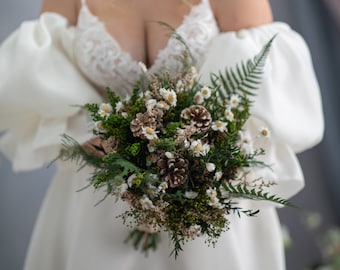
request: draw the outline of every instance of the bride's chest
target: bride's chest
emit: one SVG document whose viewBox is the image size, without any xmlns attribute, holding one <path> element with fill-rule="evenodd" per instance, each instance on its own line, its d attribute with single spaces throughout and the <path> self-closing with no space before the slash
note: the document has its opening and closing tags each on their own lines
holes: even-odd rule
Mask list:
<svg viewBox="0 0 340 270">
<path fill-rule="evenodd" d="M 108 27 L 93 14 L 86 5 L 83 5 L 79 14 L 75 47 L 75 52 L 79 66 L 88 79 L 100 88 L 109 87 L 122 95 L 136 82 L 140 76 L 142 71 L 138 61 L 148 62 L 142 57 L 138 57 L 138 52 L 142 55 L 145 50 L 145 45 L 149 48 L 157 47 L 157 39 L 154 45 L 152 42 L 154 38 L 151 34 L 148 40 L 148 44 L 146 44 L 142 37 L 138 35 L 138 28 L 136 33 L 130 31 L 124 32 L 124 24 L 120 33 L 127 35 L 133 35 L 133 40 L 125 44 L 119 43 L 114 35 L 108 31 Z M 212 12 L 209 5 L 209 1 L 202 1 L 201 3 L 193 7 L 188 15 L 184 17 L 182 23 L 176 28 L 176 32 L 184 41 L 189 48 L 198 65 L 204 56 L 211 40 L 218 32 L 218 28 Z M 150 62 L 148 72 L 153 73 L 165 69 L 171 70 L 175 72 L 180 69 L 181 64 L 178 58 L 183 52 L 185 48 L 182 42 L 175 38 L 167 38 L 166 43 L 162 49 L 157 52 Z M 166 28 L 165 26 L 153 21 L 153 27 Z M 170 28 L 167 28 L 168 33 L 171 33 Z M 140 37 L 141 41 L 137 41 Z"/>
</svg>

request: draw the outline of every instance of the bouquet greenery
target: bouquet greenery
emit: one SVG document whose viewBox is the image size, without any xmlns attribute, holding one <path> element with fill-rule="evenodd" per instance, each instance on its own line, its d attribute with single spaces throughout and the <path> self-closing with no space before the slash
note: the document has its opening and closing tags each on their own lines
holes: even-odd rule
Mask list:
<svg viewBox="0 0 340 270">
<path fill-rule="evenodd" d="M 156 248 L 161 230 L 168 233 L 173 244 L 173 252 L 176 257 L 185 242 L 200 236 L 206 236 L 207 244 L 214 244 L 222 233 L 229 229 L 228 214 L 254 216 L 260 211 L 240 208 L 234 199 L 266 200 L 285 205 L 290 202 L 263 191 L 264 181 L 254 181 L 250 186 L 241 172 L 245 169 L 260 166 L 268 166 L 256 158 L 265 154 L 264 149 L 254 149 L 248 134 L 244 126 L 250 115 L 251 99 L 260 83 L 266 58 L 273 40 L 272 38 L 253 59 L 217 74 L 211 74 L 211 81 L 209 85 L 202 85 L 199 81 L 197 69 L 192 66 L 189 49 L 181 57 L 183 69 L 175 74 L 167 70 L 154 74 L 149 74 L 143 66 L 144 74 L 134 86 L 131 97 L 122 99 L 109 89 L 107 91 L 108 99 L 107 103 L 85 105 L 95 125 L 94 134 L 101 138 L 101 144 L 96 146 L 97 152 L 89 152 L 69 136 L 64 135 L 63 147 L 58 158 L 65 160 L 76 160 L 80 167 L 91 166 L 95 169 L 88 181 L 96 189 L 105 188 L 108 195 L 113 195 L 129 204 L 130 209 L 120 215 L 126 225 L 131 227 L 132 231 L 127 238 L 144 251 Z M 270 135 L 268 128 L 264 127 L 260 131 L 261 136 L 266 137 Z"/>
</svg>

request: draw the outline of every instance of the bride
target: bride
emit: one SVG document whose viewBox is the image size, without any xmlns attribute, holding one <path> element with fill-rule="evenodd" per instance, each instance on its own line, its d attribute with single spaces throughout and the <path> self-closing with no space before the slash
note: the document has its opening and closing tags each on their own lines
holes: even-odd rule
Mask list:
<svg viewBox="0 0 340 270">
<path fill-rule="evenodd" d="M 270 6 L 267 0 L 250 1 L 246 0 L 44 0 L 40 19 L 25 22 L 0 46 L 0 131 L 7 131 L 0 139 L 0 149 L 12 162 L 14 170 L 27 170 L 40 167 L 56 157 L 60 148 L 60 134 L 67 133 L 84 144 L 92 139 L 84 112 L 72 105 L 93 102 L 100 102 L 106 98 L 102 90 L 108 86 L 123 97 L 129 94 L 129 90 L 141 73 L 139 62 L 145 63 L 150 74 L 165 68 L 175 71 L 178 67 L 176 58 L 184 49 L 175 39 L 168 38 L 168 29 L 159 25 L 157 21 L 165 22 L 174 27 L 190 48 L 200 70 L 202 80 L 208 80 L 210 72 L 218 71 L 255 55 L 273 35 L 278 34 L 274 42 L 266 65 L 264 78 L 258 93 L 247 128 L 255 138 L 258 125 L 265 125 L 270 128 L 271 136 L 262 146 L 266 149 L 265 163 L 272 164 L 272 170 L 258 170 L 252 174 L 277 183 L 270 192 L 287 199 L 297 193 L 304 185 L 303 175 L 295 154 L 311 147 L 321 141 L 323 130 L 323 119 L 319 91 L 308 49 L 302 38 L 284 23 L 273 22 Z M 56 174 L 47 194 L 34 230 L 25 264 L 25 270 L 87 270 L 98 269 L 143 270 L 174 269 L 285 270 L 284 255 L 279 222 L 274 206 L 251 202 L 242 202 L 250 207 L 261 208 L 260 214 L 254 218 L 231 217 L 231 229 L 222 236 L 215 248 L 207 247 L 202 239 L 197 239 L 187 244 L 177 260 L 168 256 L 171 250 L 167 236 L 162 234 L 162 242 L 157 250 L 145 257 L 124 242 L 128 230 L 116 217 L 127 207 L 123 202 L 114 203 L 114 198 L 108 198 L 98 206 L 93 207 L 104 195 L 100 192 L 93 192 L 90 188 L 80 192 L 90 172 L 87 168 L 78 172 L 75 164 L 58 161 Z"/>
</svg>

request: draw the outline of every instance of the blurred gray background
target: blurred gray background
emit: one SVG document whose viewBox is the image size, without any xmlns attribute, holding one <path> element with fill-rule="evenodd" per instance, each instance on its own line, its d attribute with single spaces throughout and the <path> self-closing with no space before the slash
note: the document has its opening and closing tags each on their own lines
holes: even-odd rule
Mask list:
<svg viewBox="0 0 340 270">
<path fill-rule="evenodd" d="M 305 38 L 312 52 L 315 67 L 322 91 L 326 122 L 325 140 L 318 146 L 304 153 L 299 156 L 306 178 L 306 188 L 299 194 L 293 198 L 293 202 L 301 208 L 299 209 L 287 208 L 279 210 L 282 223 L 288 226 L 293 242 L 292 246 L 287 251 L 287 270 L 303 270 L 308 266 L 323 259 L 318 246 L 320 235 L 329 228 L 340 225 L 340 168 L 338 151 L 340 150 L 339 130 L 340 116 L 338 104 L 340 100 L 339 96 L 340 44 L 339 18 L 340 0 L 298 0 L 271 0 L 275 19 L 287 22 Z M 14 174 L 8 161 L 0 154 L 0 269 L 9 270 L 18 270 L 22 268 L 31 233 L 44 195 L 54 171 L 54 167 L 28 172 Z M 22 21 L 37 18 L 42 0 L 0 0 L 0 42 L 19 26 Z M 311 211 L 320 213 L 322 217 L 322 224 L 318 231 L 309 231 L 302 220 L 304 211 Z"/>
</svg>

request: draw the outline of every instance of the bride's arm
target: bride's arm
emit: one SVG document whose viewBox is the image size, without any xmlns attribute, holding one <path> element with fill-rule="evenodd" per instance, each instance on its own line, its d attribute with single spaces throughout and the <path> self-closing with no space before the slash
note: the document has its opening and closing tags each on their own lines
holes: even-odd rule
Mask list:
<svg viewBox="0 0 340 270">
<path fill-rule="evenodd" d="M 60 14 L 67 18 L 68 21 L 70 25 L 75 25 L 77 21 L 79 2 L 79 0 L 43 0 L 42 8 L 41 9 L 41 13 L 48 12 L 55 12 Z"/>
<path fill-rule="evenodd" d="M 273 19 L 272 18 L 272 13 L 270 5 L 268 0 L 210 0 L 213 9 L 221 32 L 236 31 L 242 29 L 255 27 L 264 24 L 271 23 Z"/>
</svg>

